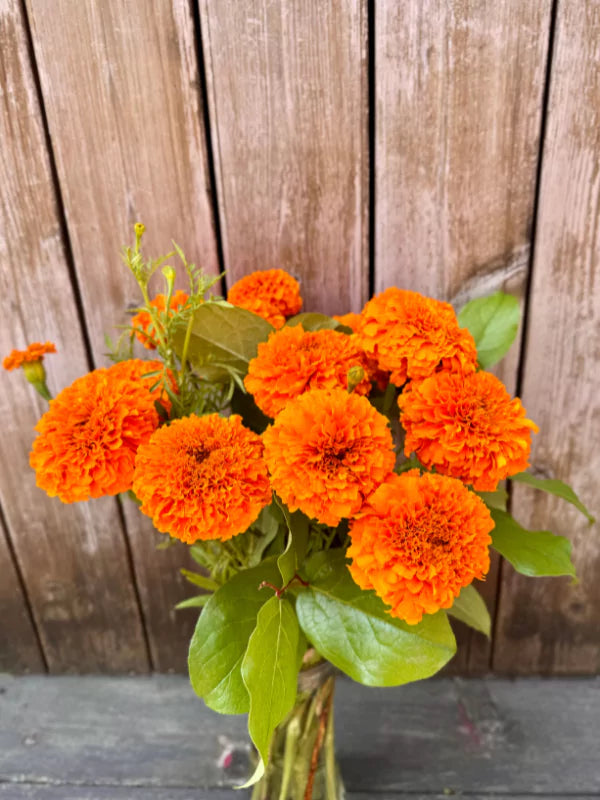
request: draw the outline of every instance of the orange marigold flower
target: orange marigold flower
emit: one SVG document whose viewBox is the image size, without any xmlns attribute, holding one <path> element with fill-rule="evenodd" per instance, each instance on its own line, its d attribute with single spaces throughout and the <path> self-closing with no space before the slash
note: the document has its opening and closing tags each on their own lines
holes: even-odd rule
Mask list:
<svg viewBox="0 0 600 800">
<path fill-rule="evenodd" d="M 333 315 L 333 319 L 345 326 L 349 328 L 355 333 L 358 329 L 359 324 L 361 319 L 360 315 L 353 312 L 348 313 L 343 315 Z"/>
<path fill-rule="evenodd" d="M 151 315 L 146 309 L 142 309 L 131 320 L 132 327 L 140 329 L 135 332 L 136 338 L 148 349 L 156 349 L 155 333 Z M 172 295 L 169 307 L 172 311 L 176 311 L 181 307 L 185 306 L 189 298 L 187 293 L 179 289 Z M 149 302 L 151 306 L 162 312 L 166 311 L 166 296 L 163 294 L 158 294 L 154 299 Z"/>
<path fill-rule="evenodd" d="M 164 367 L 163 363 L 157 360 L 129 359 L 116 363 L 109 368 L 110 373 L 121 378 L 133 381 L 139 381 L 149 390 L 160 380 L 160 374 L 156 375 L 157 372 L 162 374 Z M 171 403 L 166 392 L 160 384 L 155 387 L 151 393 L 153 401 L 159 401 L 168 413 L 171 408 Z M 172 373 L 168 371 L 171 387 L 175 393 L 178 389 L 175 378 Z"/>
<path fill-rule="evenodd" d="M 54 344 L 50 342 L 43 343 L 35 342 L 28 345 L 25 351 L 13 349 L 10 354 L 3 359 L 3 368 L 6 370 L 13 370 L 24 365 L 24 364 L 42 361 L 45 354 L 52 353 L 56 353 L 56 349 Z"/>
<path fill-rule="evenodd" d="M 368 394 L 371 388 L 367 357 L 354 338 L 334 330 L 304 331 L 301 325 L 283 328 L 271 334 L 268 341 L 258 344 L 258 356 L 250 361 L 247 375 L 244 381 L 245 388 L 254 396 L 256 404 L 267 416 L 274 417 L 284 408 L 288 401 L 311 389 L 348 388 L 348 372 L 353 368 L 358 368 L 357 382 L 353 391 L 359 394 Z"/>
<path fill-rule="evenodd" d="M 475 342 L 468 330 L 460 328 L 454 311 L 450 305 L 421 295 L 415 292 L 393 288 L 389 288 L 369 301 L 362 311 L 358 334 L 361 345 L 377 362 L 380 369 L 391 373 L 390 381 L 400 387 L 409 379 L 422 379 L 441 369 L 459 370 L 466 373 L 476 371 L 477 356 Z"/>
<path fill-rule="evenodd" d="M 42 417 L 35 428 L 39 435 L 34 442 L 29 462 L 36 473 L 37 485 L 52 497 L 57 495 L 65 504 L 128 491 L 132 487 L 135 454 L 139 445 L 147 441 L 160 422 L 152 396 L 142 384 L 113 374 L 110 369 L 98 369 L 79 378 L 51 401 L 49 409 Z"/>
<path fill-rule="evenodd" d="M 477 578 L 481 579 L 489 569 L 489 534 L 494 525 L 489 511 L 481 499 L 457 480 L 436 474 L 420 474 L 417 469 L 399 475 L 393 474 L 373 493 L 363 511 L 350 525 L 351 545 L 346 553 L 353 560 L 349 568 L 355 582 L 363 589 L 373 589 L 390 608 L 389 613 L 412 624 L 418 623 L 424 613 L 433 613 L 441 608 L 449 608 L 462 588 Z"/>
<path fill-rule="evenodd" d="M 228 292 L 227 299 L 231 304 L 244 308 L 264 318 L 276 328 L 280 328 L 285 324 L 285 319 L 296 314 L 301 310 L 302 302 L 300 295 L 300 285 L 293 277 L 283 270 L 279 269 L 271 269 L 252 273 L 235 282 Z"/>
<path fill-rule="evenodd" d="M 440 372 L 421 382 L 411 384 L 398 399 L 401 412 L 401 422 L 406 431 L 405 451 L 407 455 L 414 451 L 424 465 L 468 483 L 477 491 L 493 491 L 500 480 L 526 469 L 531 446 L 531 431 L 538 432 L 536 424 L 525 417 L 526 412 L 518 398 L 512 399 L 501 381 L 490 373 L 482 371 L 465 376 L 459 373 Z"/>
<path fill-rule="evenodd" d="M 212 414 L 200 417 L 194 415 L 173 421 L 170 425 L 157 430 L 148 443 L 139 448 L 135 468 L 134 492 L 141 502 L 141 510 L 151 517 L 156 528 L 190 544 L 198 540 L 218 539 L 224 541 L 246 530 L 257 518 L 262 508 L 270 502 L 272 497 L 261 437 L 243 426 L 241 417 L 235 414 L 227 418 Z"/>
<path fill-rule="evenodd" d="M 273 487 L 292 512 L 297 509 L 327 525 L 337 525 L 342 518 L 355 516 L 371 492 L 392 472 L 395 461 L 391 432 L 383 415 L 379 414 L 365 397 L 339 389 L 314 389 L 290 401 L 263 435 L 266 457 Z"/>
</svg>

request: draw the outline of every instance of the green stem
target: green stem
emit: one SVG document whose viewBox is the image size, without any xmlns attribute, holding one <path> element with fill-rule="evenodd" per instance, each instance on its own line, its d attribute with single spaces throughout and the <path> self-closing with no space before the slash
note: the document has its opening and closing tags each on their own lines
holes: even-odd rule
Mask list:
<svg viewBox="0 0 600 800">
<path fill-rule="evenodd" d="M 181 366 L 179 378 L 180 384 L 183 379 L 183 377 L 185 370 L 187 355 L 194 319 L 193 314 L 191 314 L 187 325 L 183 348 L 181 360 Z"/>
<path fill-rule="evenodd" d="M 48 401 L 52 400 L 52 396 L 45 382 L 41 381 L 35 381 L 37 382 L 32 382 L 32 384 L 36 390 L 44 399 Z"/>
</svg>

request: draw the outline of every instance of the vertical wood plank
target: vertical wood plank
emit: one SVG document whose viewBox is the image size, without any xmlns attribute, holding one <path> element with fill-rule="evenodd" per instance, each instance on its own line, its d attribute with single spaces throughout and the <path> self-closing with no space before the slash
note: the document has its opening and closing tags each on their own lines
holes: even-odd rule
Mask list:
<svg viewBox="0 0 600 800">
<path fill-rule="evenodd" d="M 600 104 L 600 1 L 586 0 L 580 3 L 558 2 L 547 124 L 543 156 L 541 190 L 527 336 L 523 397 L 530 416 L 540 425 L 540 434 L 535 437 L 532 462 L 544 475 L 569 481 L 596 513 L 600 512 L 598 485 L 599 474 L 600 386 L 597 369 L 600 362 L 600 171 L 600 128 L 597 121 Z M 597 616 L 600 605 L 600 526 L 591 526 L 574 510 L 557 500 L 552 500 L 517 484 L 513 487 L 515 516 L 528 528 L 546 527 L 571 538 L 580 582 L 576 587 L 567 579 L 530 580 L 518 575 L 506 564 L 502 581 L 498 633 L 494 655 L 494 668 L 513 673 L 594 673 L 600 668 L 600 628 Z"/>
<path fill-rule="evenodd" d="M 107 0 L 101 3 L 83 3 L 78 0 L 54 0 L 51 10 L 46 0 L 27 0 L 43 93 L 78 279 L 95 358 L 101 363 L 105 349 L 103 335 L 125 319 L 123 308 L 141 302 L 133 281 L 120 262 L 120 245 L 131 240 L 133 223 L 141 220 L 147 225 L 147 253 L 155 256 L 169 251 L 173 238 L 192 260 L 214 275 L 218 270 L 208 183 L 194 25 L 189 0 L 150 0 L 141 4 L 127 0 Z M 185 668 L 185 654 L 194 619 L 187 612 L 174 618 L 172 607 L 185 593 L 175 571 L 183 565 L 173 551 L 156 552 L 153 526 L 129 505 L 125 510 L 135 569 L 154 665 L 158 669 Z"/>
<path fill-rule="evenodd" d="M 199 0 L 224 253 L 229 283 L 253 270 L 282 266 L 301 280 L 305 308 L 333 313 L 361 310 L 368 290 L 367 238 L 368 216 L 367 24 L 365 0 L 352 0 L 339 4 L 308 0 L 299 4 L 288 0 L 223 0 L 217 3 Z"/>
<path fill-rule="evenodd" d="M 20 673 L 25 672 L 44 672 L 45 667 L 38 641 L 15 565 L 7 541 L 4 526 L 0 521 L 0 570 L 2 577 L 0 584 L 0 672 Z"/>
<path fill-rule="evenodd" d="M 395 285 L 462 305 L 467 300 L 502 288 L 522 299 L 527 273 L 551 7 L 551 0 L 528 0 L 519 4 L 506 0 L 450 0 L 410 0 L 404 3 L 379 0 L 375 3 L 375 291 Z M 454 671 L 482 672 L 489 668 L 490 646 L 480 634 L 463 631 Z M 514 392 L 519 346 L 515 347 L 497 373 Z M 480 587 L 493 614 L 495 607 L 498 565 L 495 560 L 486 582 Z"/>
<path fill-rule="evenodd" d="M 147 670 L 148 664 L 138 608 L 132 586 L 122 531 L 113 499 L 98 504 L 65 506 L 38 490 L 28 460 L 34 425 L 46 406 L 19 374 L 5 372 L 0 378 L 0 447 L 3 455 L 0 470 L 0 498 L 50 670 L 107 671 Z M 59 354 L 46 358 L 50 387 L 56 391 L 87 370 L 86 359 L 61 234 L 39 105 L 33 78 L 19 0 L 0 0 L 0 140 L 2 144 L 0 171 L 0 293 L 6 301 L 0 337 L 1 354 L 34 341 L 54 340 Z"/>
</svg>

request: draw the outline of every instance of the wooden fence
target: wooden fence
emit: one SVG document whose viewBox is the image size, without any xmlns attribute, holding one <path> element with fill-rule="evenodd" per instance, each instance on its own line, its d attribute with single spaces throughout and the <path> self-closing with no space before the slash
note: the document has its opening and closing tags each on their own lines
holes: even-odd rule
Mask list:
<svg viewBox="0 0 600 800">
<path fill-rule="evenodd" d="M 146 223 L 148 250 L 161 254 L 175 238 L 190 258 L 214 273 L 225 266 L 229 282 L 254 269 L 281 266 L 302 277 L 306 308 L 338 313 L 359 309 L 370 293 L 393 284 L 457 302 L 504 287 L 521 299 L 524 311 L 523 333 L 500 371 L 540 427 L 532 459 L 540 473 L 570 481 L 593 509 L 600 512 L 600 383 L 600 0 L 340 0 L 0 0 L 0 275 L 3 309 L 1 353 L 35 340 L 54 340 L 60 354 L 47 360 L 50 386 L 59 390 L 88 369 L 105 363 L 103 334 L 124 320 L 123 308 L 139 301 L 118 256 L 136 220 Z M 27 463 L 33 428 L 44 406 L 16 374 L 1 377 L 0 668 L 16 671 L 182 671 L 195 612 L 173 612 L 174 603 L 193 592 L 176 574 L 187 558 L 185 547 L 156 551 L 156 535 L 136 509 L 109 499 L 65 506 L 37 490 Z M 600 667 L 600 533 L 566 505 L 521 486 L 512 489 L 513 511 L 524 525 L 563 532 L 573 540 L 580 581 L 526 579 L 496 561 L 483 589 L 495 621 L 493 641 L 463 630 L 455 670 L 464 674 L 493 670 L 504 673 L 592 673 Z"/>
</svg>

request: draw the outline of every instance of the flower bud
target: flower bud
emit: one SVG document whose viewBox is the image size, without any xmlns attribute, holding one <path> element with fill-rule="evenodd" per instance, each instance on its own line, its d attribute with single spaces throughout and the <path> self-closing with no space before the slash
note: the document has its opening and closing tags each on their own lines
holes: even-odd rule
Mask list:
<svg viewBox="0 0 600 800">
<path fill-rule="evenodd" d="M 352 393 L 354 390 L 361 382 L 364 378 L 365 374 L 363 367 L 359 365 L 355 365 L 350 368 L 347 373 L 348 393 Z"/>
</svg>

